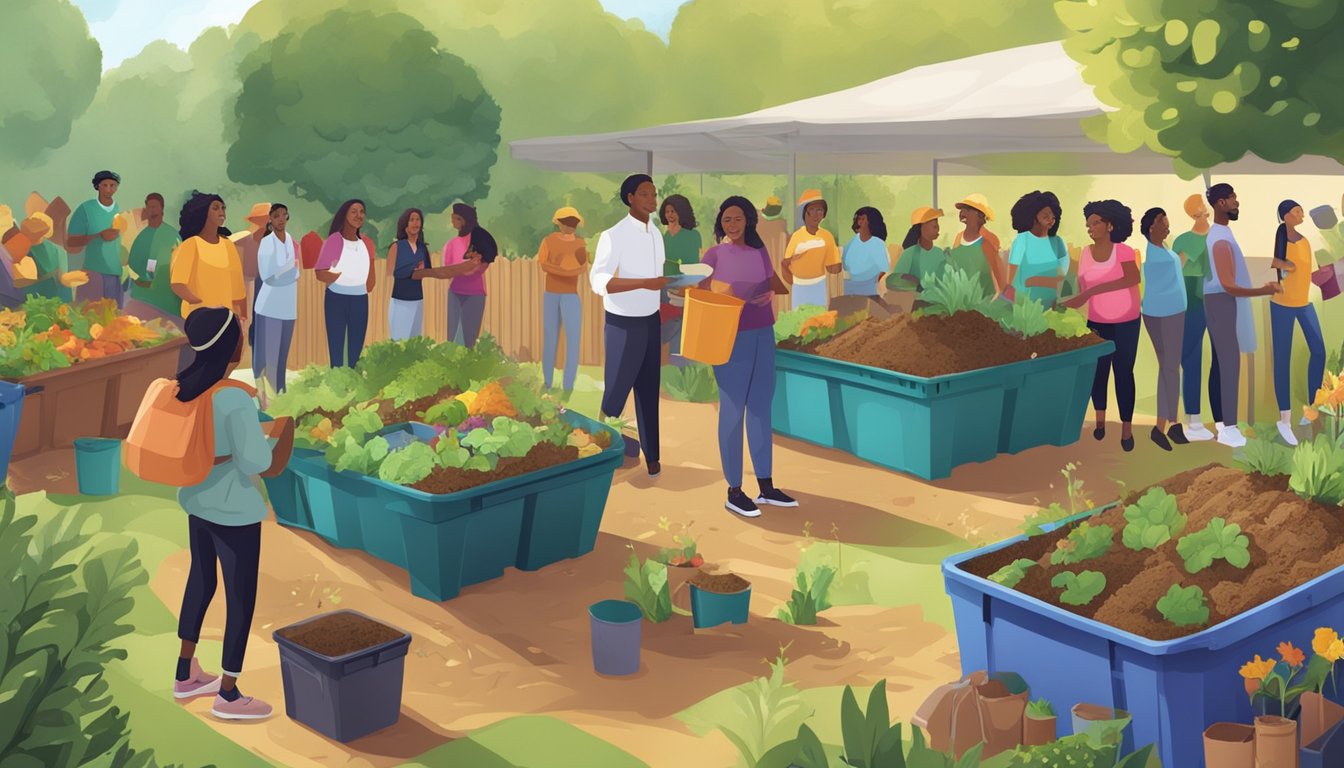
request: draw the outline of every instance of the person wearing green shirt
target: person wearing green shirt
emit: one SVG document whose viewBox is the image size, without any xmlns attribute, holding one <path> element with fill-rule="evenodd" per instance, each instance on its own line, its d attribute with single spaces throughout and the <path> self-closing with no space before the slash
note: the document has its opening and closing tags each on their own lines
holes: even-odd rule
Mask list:
<svg viewBox="0 0 1344 768">
<path fill-rule="evenodd" d="M 958 232 L 949 251 L 949 264 L 951 268 L 959 269 L 976 278 L 987 297 L 997 298 L 1005 291 L 1006 284 L 999 252 L 1000 245 L 998 237 L 986 227 L 986 223 L 993 220 L 993 211 L 984 195 L 975 192 L 954 206 L 959 210 L 959 220 L 964 226 L 963 231 Z"/>
<path fill-rule="evenodd" d="M 1171 248 L 1184 259 L 1183 272 L 1188 305 L 1185 316 L 1181 365 L 1184 404 L 1189 423 L 1184 429 L 1186 439 L 1193 441 L 1210 441 L 1215 435 L 1204 425 L 1200 416 L 1202 365 L 1207 320 L 1204 305 L 1204 280 L 1210 275 L 1207 237 L 1210 227 L 1209 211 L 1202 194 L 1193 194 L 1184 202 L 1184 210 L 1194 223 L 1191 231 L 1178 235 Z M 1222 424 L 1221 391 L 1217 354 L 1214 350 L 1208 377 L 1208 393 L 1212 412 L 1216 423 Z"/>
<path fill-rule="evenodd" d="M 940 233 L 939 219 L 943 214 L 942 210 L 929 207 L 919 207 L 912 214 L 910 227 L 902 243 L 902 251 L 893 270 L 886 280 L 888 289 L 903 291 L 913 290 L 921 294 L 928 286 L 931 280 L 942 275 L 948 264 L 947 249 L 936 247 L 934 243 Z M 916 299 L 916 308 L 925 305 L 922 300 Z"/>
<path fill-rule="evenodd" d="M 684 195 L 674 194 L 663 199 L 659 218 L 664 227 L 663 237 L 665 250 L 664 275 L 670 277 L 681 274 L 680 265 L 699 263 L 701 258 L 702 237 L 696 229 L 697 223 L 690 201 Z M 662 325 L 661 337 L 663 345 L 670 354 L 680 354 L 680 335 L 682 324 L 680 316 L 684 290 L 662 289 L 662 305 L 668 305 L 663 313 L 671 319 Z"/>
<path fill-rule="evenodd" d="M 144 209 L 147 226 L 136 238 L 130 251 L 129 266 L 137 275 L 132 288 L 132 298 L 126 307 L 130 313 L 142 319 L 162 319 L 180 327 L 182 320 L 180 313 L 181 300 L 172 290 L 170 276 L 172 254 L 180 242 L 177 231 L 169 226 L 164 226 L 164 197 L 156 192 L 146 196 Z"/>
<path fill-rule="evenodd" d="M 1067 248 L 1057 235 L 1062 211 L 1058 198 L 1051 192 L 1037 190 L 1022 196 L 1011 209 L 1012 227 L 1017 233 L 1010 250 L 1008 268 L 1008 281 L 1013 291 L 1015 301 L 1018 297 L 1031 301 L 1039 301 L 1047 307 L 1053 307 L 1058 299 L 1061 284 L 1067 275 L 1070 264 Z"/>
<path fill-rule="evenodd" d="M 83 250 L 84 270 L 90 273 L 90 281 L 81 298 L 95 299 L 108 298 L 116 300 L 119 307 L 124 306 L 123 271 L 124 264 L 117 219 L 122 210 L 114 199 L 120 183 L 120 176 L 112 171 L 102 170 L 93 177 L 92 184 L 98 196 L 82 204 L 74 211 L 69 222 L 66 246 L 71 253 Z"/>
<path fill-rule="evenodd" d="M 34 262 L 37 276 L 36 282 L 26 287 L 26 295 L 56 298 L 68 303 L 73 301 L 73 286 L 83 283 L 82 273 L 71 273 L 68 268 L 68 257 L 62 249 L 51 242 L 49 238 L 54 226 L 51 218 L 44 213 L 38 211 L 22 223 L 21 229 L 32 244 L 28 253 Z"/>
</svg>

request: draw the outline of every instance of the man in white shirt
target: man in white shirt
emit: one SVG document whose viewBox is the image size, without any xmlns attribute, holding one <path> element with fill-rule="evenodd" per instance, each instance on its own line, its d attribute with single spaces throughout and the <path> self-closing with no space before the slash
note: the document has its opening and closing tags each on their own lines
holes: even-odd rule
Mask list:
<svg viewBox="0 0 1344 768">
<path fill-rule="evenodd" d="M 614 418 L 621 414 L 632 391 L 634 395 L 637 425 L 650 477 L 657 477 L 660 473 L 658 429 L 660 385 L 660 292 L 670 280 L 663 276 L 665 256 L 662 235 L 650 218 L 657 208 L 656 188 L 650 176 L 638 173 L 626 179 L 621 186 L 620 198 L 629 207 L 629 214 L 599 237 L 590 274 L 592 289 L 603 298 L 605 313 L 605 390 L 601 406 L 604 415 Z"/>
</svg>

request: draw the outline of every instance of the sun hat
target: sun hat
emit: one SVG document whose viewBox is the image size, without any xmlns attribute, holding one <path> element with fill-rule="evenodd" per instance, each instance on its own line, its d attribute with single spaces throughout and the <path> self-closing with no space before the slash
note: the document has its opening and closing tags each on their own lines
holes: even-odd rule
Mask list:
<svg viewBox="0 0 1344 768">
<path fill-rule="evenodd" d="M 915 209 L 911 216 L 911 226 L 919 225 L 942 217 L 944 215 L 943 210 L 925 206 Z"/>
<path fill-rule="evenodd" d="M 250 224 L 254 224 L 258 227 L 263 227 L 268 223 L 271 206 L 271 203 L 257 203 L 252 206 L 251 210 L 246 219 Z"/>
<path fill-rule="evenodd" d="M 32 237 L 42 239 L 48 237 L 52 232 L 54 228 L 54 223 L 48 215 L 42 212 L 36 212 L 26 218 L 20 225 L 20 230 Z"/>
<path fill-rule="evenodd" d="M 577 218 L 579 226 L 583 226 L 584 220 L 580 213 L 573 206 L 563 206 L 555 211 L 552 221 L 553 224 L 559 225 L 561 220 L 567 218 Z"/>
<path fill-rule="evenodd" d="M 968 208 L 976 210 L 984 214 L 986 221 L 994 221 L 994 215 L 993 210 L 989 205 L 986 197 L 980 193 L 972 193 L 956 204 L 956 208 Z"/>
</svg>

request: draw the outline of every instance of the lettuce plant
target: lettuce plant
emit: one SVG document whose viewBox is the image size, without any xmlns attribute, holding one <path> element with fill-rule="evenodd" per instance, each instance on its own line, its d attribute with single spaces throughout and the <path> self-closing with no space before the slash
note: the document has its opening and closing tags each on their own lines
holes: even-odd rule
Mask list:
<svg viewBox="0 0 1344 768">
<path fill-rule="evenodd" d="M 1051 581 L 1051 586 L 1064 590 L 1061 594 L 1060 601 L 1065 604 L 1078 606 L 1087 605 L 1106 588 L 1106 576 L 1099 572 L 1086 570 L 1076 574 L 1066 571 L 1057 574 Z"/>
<path fill-rule="evenodd" d="M 1128 506 L 1123 514 L 1127 522 L 1122 534 L 1123 545 L 1132 550 L 1154 550 L 1181 533 L 1186 524 L 1186 516 L 1178 510 L 1175 497 L 1161 488 L 1155 487 L 1146 492 L 1136 503 Z"/>
<path fill-rule="evenodd" d="M 1051 554 L 1050 561 L 1052 565 L 1072 565 L 1104 555 L 1109 551 L 1113 541 L 1113 529 L 1106 525 L 1094 526 L 1085 521 L 1070 531 L 1066 538 L 1058 542 L 1056 550 Z"/>
<path fill-rule="evenodd" d="M 1204 529 L 1184 536 L 1177 542 L 1177 551 L 1182 558 L 1187 572 L 1193 574 L 1210 567 L 1215 559 L 1223 559 L 1238 568 L 1244 568 L 1250 563 L 1249 538 L 1241 533 L 1240 525 L 1230 524 L 1223 518 L 1217 517 L 1212 519 Z"/>
<path fill-rule="evenodd" d="M 1008 588 L 1013 588 L 1024 579 L 1028 570 L 1037 564 L 1034 560 L 1020 558 L 999 569 L 987 578 L 992 581 Z"/>
<path fill-rule="evenodd" d="M 1199 586 L 1182 587 L 1178 584 L 1173 584 L 1165 595 L 1157 601 L 1157 608 L 1164 618 L 1177 626 L 1199 626 L 1207 623 L 1209 618 L 1209 610 L 1203 590 Z"/>
</svg>

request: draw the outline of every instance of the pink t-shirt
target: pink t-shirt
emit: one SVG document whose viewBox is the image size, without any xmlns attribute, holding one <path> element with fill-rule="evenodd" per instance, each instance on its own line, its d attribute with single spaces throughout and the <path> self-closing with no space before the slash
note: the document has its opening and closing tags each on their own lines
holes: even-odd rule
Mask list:
<svg viewBox="0 0 1344 768">
<path fill-rule="evenodd" d="M 1130 247 L 1122 243 L 1115 243 L 1109 258 L 1101 262 L 1092 259 L 1092 245 L 1084 247 L 1080 256 L 1078 271 L 1080 288 L 1086 290 L 1093 286 L 1112 282 L 1122 277 L 1125 263 L 1136 263 L 1136 252 Z M 1138 284 L 1125 289 L 1110 291 L 1092 296 L 1088 302 L 1088 319 L 1093 322 L 1104 323 L 1119 323 L 1137 320 L 1140 315 L 1140 297 Z"/>
<path fill-rule="evenodd" d="M 449 290 L 459 295 L 486 295 L 484 277 L 485 271 L 474 275 L 460 276 L 452 279 Z M 445 245 L 443 251 L 443 266 L 450 266 L 463 263 L 470 244 L 470 236 L 460 236 L 450 239 Z"/>
</svg>

